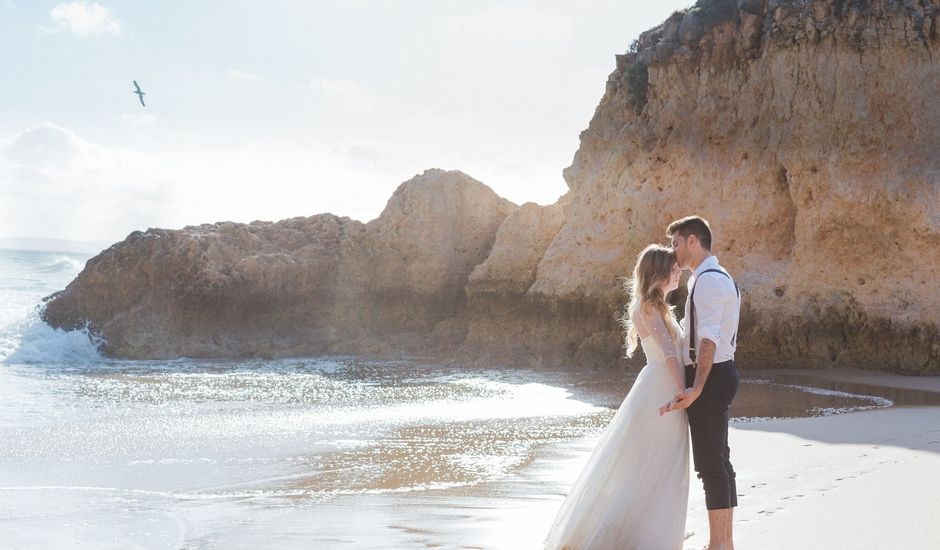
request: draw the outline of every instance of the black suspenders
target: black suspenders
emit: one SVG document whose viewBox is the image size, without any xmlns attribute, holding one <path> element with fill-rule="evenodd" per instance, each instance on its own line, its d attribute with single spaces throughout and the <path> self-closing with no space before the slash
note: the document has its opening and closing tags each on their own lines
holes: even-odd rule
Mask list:
<svg viewBox="0 0 940 550">
<path fill-rule="evenodd" d="M 695 329 L 696 325 L 694 295 L 695 287 L 700 277 L 706 273 L 714 272 L 719 273 L 729 278 L 734 283 L 739 300 L 740 300 L 740 290 L 729 274 L 724 271 L 717 269 L 708 269 L 699 274 L 696 279 L 696 283 L 692 288 L 690 295 L 690 358 L 695 365 L 696 359 L 696 342 Z M 731 340 L 731 344 L 735 346 L 736 335 L 736 331 Z"/>
</svg>

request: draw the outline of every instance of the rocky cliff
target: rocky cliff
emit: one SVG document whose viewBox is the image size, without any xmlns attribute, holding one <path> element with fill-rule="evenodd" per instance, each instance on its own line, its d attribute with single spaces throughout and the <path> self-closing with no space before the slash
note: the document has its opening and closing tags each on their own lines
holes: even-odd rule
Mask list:
<svg viewBox="0 0 940 550">
<path fill-rule="evenodd" d="M 672 220 L 696 212 L 710 220 L 716 233 L 715 253 L 745 287 L 738 363 L 758 367 L 858 366 L 914 373 L 940 373 L 940 342 L 936 320 L 940 296 L 934 289 L 940 266 L 940 128 L 940 65 L 937 61 L 940 2 L 816 1 L 701 1 L 640 36 L 627 54 L 617 56 L 616 68 L 565 178 L 569 184 L 563 225 L 541 225 L 497 239 L 498 249 L 527 249 L 535 234 L 557 232 L 541 256 L 527 267 L 538 273 L 524 294 L 469 291 L 471 320 L 469 347 L 504 358 L 596 363 L 617 357 L 622 342 L 615 319 L 625 300 L 618 277 L 628 273 L 637 252 L 649 242 L 663 242 L 665 226 Z M 495 253 L 484 264 L 490 274 L 501 272 Z M 498 286 L 474 280 L 478 288 Z"/>
<path fill-rule="evenodd" d="M 940 297 L 934 288 L 940 268 L 940 144 L 940 64 L 932 57 L 939 54 L 940 2 L 818 0 L 703 2 L 644 34 L 619 62 L 566 177 L 572 190 L 572 214 L 540 264 L 541 284 L 559 294 L 580 293 L 566 276 L 567 267 L 549 261 L 556 252 L 580 249 L 593 267 L 588 278 L 598 288 L 646 242 L 660 239 L 668 220 L 694 212 L 707 217 L 716 229 L 716 254 L 746 288 L 739 360 L 754 366 L 863 366 L 909 372 L 940 372 L 940 347 L 936 322 Z M 620 243 L 622 254 L 613 257 L 614 243 Z"/>
<path fill-rule="evenodd" d="M 934 288 L 940 267 L 940 75 L 940 1 L 702 0 L 639 37 L 617 63 L 571 166 L 564 173 L 570 190 L 555 206 L 513 205 L 460 172 L 430 171 L 400 186 L 380 217 L 367 224 L 326 214 L 271 223 L 201 225 L 177 231 L 139 231 L 95 257 L 68 288 L 50 299 L 44 316 L 54 326 L 75 326 L 87 321 L 108 340 L 107 352 L 126 357 L 432 352 L 463 361 L 514 363 L 612 364 L 619 361 L 622 339 L 616 318 L 625 300 L 620 281 L 645 243 L 664 240 L 663 231 L 670 220 L 695 212 L 709 219 L 715 231 L 715 252 L 745 290 L 738 359 L 743 366 L 855 366 L 913 373 L 940 373 L 939 295 Z"/>
</svg>

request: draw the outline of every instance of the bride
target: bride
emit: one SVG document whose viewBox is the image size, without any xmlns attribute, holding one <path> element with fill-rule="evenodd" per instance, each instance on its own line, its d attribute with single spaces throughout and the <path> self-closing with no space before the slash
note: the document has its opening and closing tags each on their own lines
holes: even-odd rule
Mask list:
<svg viewBox="0 0 940 550">
<path fill-rule="evenodd" d="M 685 411 L 660 415 L 660 404 L 671 401 L 685 386 L 679 360 L 679 328 L 664 297 L 678 287 L 680 271 L 672 249 L 653 244 L 639 254 L 629 286 L 631 298 L 625 319 L 627 356 L 631 357 L 640 343 L 648 361 L 618 410 L 602 434 L 586 465 L 562 505 L 545 541 L 546 550 L 618 549 L 669 550 L 681 549 L 684 538 L 689 486 L 689 454 L 688 423 Z"/>
</svg>

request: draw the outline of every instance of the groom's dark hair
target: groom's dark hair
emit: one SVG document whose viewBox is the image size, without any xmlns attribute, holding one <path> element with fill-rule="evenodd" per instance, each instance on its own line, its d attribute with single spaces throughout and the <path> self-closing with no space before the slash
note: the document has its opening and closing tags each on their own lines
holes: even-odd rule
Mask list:
<svg viewBox="0 0 940 550">
<path fill-rule="evenodd" d="M 690 235 L 695 235 L 704 249 L 711 251 L 712 236 L 710 228 L 708 223 L 705 219 L 698 216 L 689 216 L 672 222 L 667 229 L 666 236 L 671 238 L 674 234 L 686 239 Z"/>
</svg>

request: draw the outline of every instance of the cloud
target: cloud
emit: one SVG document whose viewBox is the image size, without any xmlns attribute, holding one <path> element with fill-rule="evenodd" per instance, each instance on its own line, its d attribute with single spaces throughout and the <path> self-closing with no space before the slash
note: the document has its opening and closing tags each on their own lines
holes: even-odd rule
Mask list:
<svg viewBox="0 0 940 550">
<path fill-rule="evenodd" d="M 186 140 L 147 152 L 97 143 L 48 121 L 0 140 L 0 237 L 19 236 L 118 241 L 132 231 L 156 227 L 175 229 L 190 225 L 228 220 L 245 223 L 255 220 L 276 220 L 325 212 L 367 221 L 379 214 L 397 185 L 429 167 L 461 169 L 518 204 L 530 200 L 552 203 L 564 188 L 560 167 L 546 163 L 536 153 L 560 148 L 549 126 L 532 127 L 532 134 L 542 138 L 519 145 L 510 130 L 525 125 L 524 117 L 472 112 L 442 113 L 425 109 L 409 118 L 408 128 L 397 128 L 386 135 L 331 136 L 319 142 L 284 139 L 212 146 L 211 142 L 194 148 Z M 131 112 L 125 119 L 129 125 L 137 117 Z M 539 191 L 533 191 L 533 182 L 539 182 Z M 479 135 L 494 136 L 486 140 L 477 139 Z"/>
<path fill-rule="evenodd" d="M 135 125 L 145 125 L 154 123 L 157 119 L 155 115 L 147 113 L 143 114 L 125 114 L 121 115 L 121 120 L 130 124 Z"/>
<path fill-rule="evenodd" d="M 483 42 L 495 46 L 518 46 L 520 42 L 535 44 L 567 43 L 573 39 L 575 26 L 572 20 L 566 15 L 554 14 L 530 7 L 506 7 L 499 6 L 485 9 L 474 14 L 468 14 L 451 17 L 445 25 L 449 33 L 477 42 Z"/>
<path fill-rule="evenodd" d="M 119 35 L 122 29 L 121 22 L 106 8 L 97 3 L 89 4 L 82 1 L 55 5 L 50 11 L 50 16 L 52 24 L 51 32 L 69 31 L 81 37 L 106 34 Z"/>
<path fill-rule="evenodd" d="M 345 165 L 352 169 L 379 172 L 393 172 L 400 169 L 399 163 L 377 149 L 358 145 L 354 145 L 346 151 L 346 161 Z"/>
<path fill-rule="evenodd" d="M 37 126 L 16 134 L 0 142 L 0 159 L 20 168 L 26 169 L 45 170 L 66 169 L 70 168 L 74 159 L 83 155 L 89 150 L 89 144 L 77 138 L 72 132 L 48 123 L 43 123 Z"/>
<path fill-rule="evenodd" d="M 233 78 L 238 80 L 249 81 L 255 81 L 260 77 L 256 74 L 243 72 L 238 70 L 233 69 L 228 71 L 228 75 Z"/>
<path fill-rule="evenodd" d="M 396 186 L 404 179 L 399 161 L 372 144 L 302 143 L 289 141 L 253 142 L 225 149 L 191 148 L 149 154 L 134 150 L 105 146 L 82 138 L 69 129 L 46 122 L 0 140 L 0 237 L 15 236 L 121 241 L 129 232 L 150 227 L 179 228 L 188 225 L 229 220 L 246 223 L 256 219 L 275 220 L 326 212 L 353 217 L 364 221 L 376 217 Z"/>
<path fill-rule="evenodd" d="M 69 238 L 78 240 L 120 238 L 147 221 L 162 223 L 170 220 L 178 191 L 155 158 L 136 151 L 102 146 L 83 139 L 68 129 L 46 122 L 0 140 L 0 194 L 5 198 L 0 205 L 0 235 L 24 235 Z"/>
<path fill-rule="evenodd" d="M 179 159 L 178 165 L 186 168 L 188 174 L 198 175 L 198 179 L 187 186 L 187 199 L 202 212 L 196 218 L 203 222 L 226 219 L 248 222 L 256 219 L 273 220 L 330 212 L 366 221 L 377 216 L 400 181 L 401 167 L 396 158 L 386 158 L 373 149 L 372 143 L 359 146 L 331 142 L 325 143 L 279 140 L 260 142 L 248 142 L 231 149 L 208 152 L 200 151 L 197 158 Z"/>
<path fill-rule="evenodd" d="M 308 85 L 309 89 L 318 94 L 324 99 L 335 106 L 354 112 L 365 112 L 373 110 L 377 102 L 355 82 L 351 80 L 334 80 L 313 78 Z"/>
<path fill-rule="evenodd" d="M 136 151 L 101 146 L 80 138 L 71 131 L 48 122 L 44 122 L 0 141 L 0 168 L 13 173 L 13 178 L 0 178 L 0 187 L 5 192 L 34 195 L 43 195 L 47 199 L 56 200 L 55 194 L 74 190 L 111 197 L 115 197 L 128 190 L 136 197 L 144 196 L 158 191 L 160 185 L 152 180 L 157 177 L 157 162 L 151 157 Z"/>
</svg>

